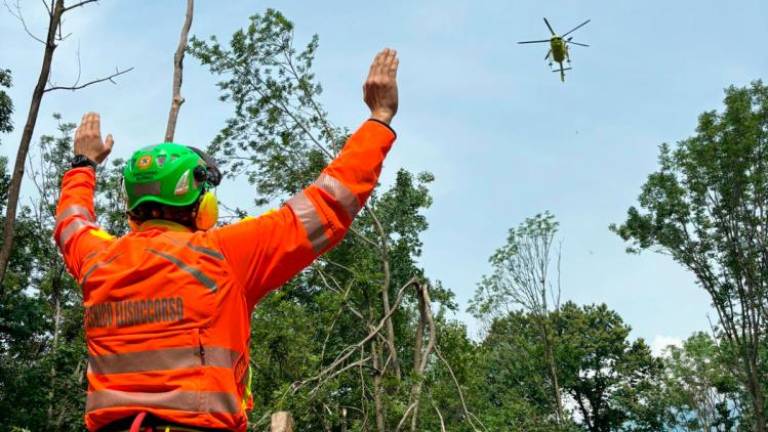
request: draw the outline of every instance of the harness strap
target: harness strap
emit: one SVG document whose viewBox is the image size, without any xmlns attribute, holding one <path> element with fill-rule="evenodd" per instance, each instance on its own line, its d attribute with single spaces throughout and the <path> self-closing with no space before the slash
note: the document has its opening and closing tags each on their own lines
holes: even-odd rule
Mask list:
<svg viewBox="0 0 768 432">
<path fill-rule="evenodd" d="M 132 423 L 130 428 L 130 432 L 140 432 L 140 429 L 143 422 L 147 414 L 146 412 L 142 412 L 138 414 L 137 414 Z"/>
</svg>

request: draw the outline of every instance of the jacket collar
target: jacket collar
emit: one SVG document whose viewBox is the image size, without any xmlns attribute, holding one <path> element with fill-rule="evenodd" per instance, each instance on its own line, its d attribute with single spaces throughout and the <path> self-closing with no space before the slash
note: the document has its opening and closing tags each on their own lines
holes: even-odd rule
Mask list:
<svg viewBox="0 0 768 432">
<path fill-rule="evenodd" d="M 190 228 L 178 223 L 171 221 L 160 219 L 152 219 L 144 222 L 138 227 L 138 231 L 141 232 L 146 231 L 152 229 L 158 229 L 164 231 L 193 232 Z"/>
</svg>

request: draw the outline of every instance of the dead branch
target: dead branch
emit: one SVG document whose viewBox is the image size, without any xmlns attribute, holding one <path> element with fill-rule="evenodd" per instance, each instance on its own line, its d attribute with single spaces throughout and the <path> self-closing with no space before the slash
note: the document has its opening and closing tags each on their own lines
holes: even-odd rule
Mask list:
<svg viewBox="0 0 768 432">
<path fill-rule="evenodd" d="M 429 327 L 429 337 L 426 349 L 414 357 L 419 359 L 418 363 L 414 365 L 417 379 L 411 390 L 409 406 L 400 421 L 395 431 L 398 432 L 408 417 L 412 412 L 411 423 L 411 432 L 415 431 L 416 427 L 421 393 L 423 386 L 424 370 L 425 372 L 429 357 L 436 345 L 436 328 L 431 311 L 431 301 L 428 290 L 428 284 L 420 284 L 418 292 L 419 297 L 420 327 L 422 330 L 427 324 Z"/>
<path fill-rule="evenodd" d="M 46 46 L 46 42 L 33 34 L 28 27 L 21 11 L 20 5 L 18 0 L 16 1 L 15 6 L 16 12 L 13 11 L 7 1 L 8 0 L 2 0 L 5 6 L 9 13 L 17 19 L 21 23 L 24 30 L 27 34 L 29 36 L 36 41 Z M 51 15 L 50 11 L 46 3 L 46 8 Z"/>
<path fill-rule="evenodd" d="M 439 418 L 441 427 L 441 432 L 446 432 L 444 420 L 442 415 L 440 411 L 435 403 L 433 398 L 432 398 L 430 394 L 430 400 L 431 404 L 435 410 Z"/>
<path fill-rule="evenodd" d="M 78 85 L 66 86 L 52 86 L 47 88 L 42 92 L 45 93 L 57 90 L 67 90 L 74 91 L 99 83 L 107 81 L 111 82 L 113 84 L 117 84 L 113 79 L 119 76 L 127 73 L 133 70 L 135 68 L 133 67 L 126 69 L 121 71 L 116 68 L 116 72 L 106 77 L 90 81 L 83 84 Z"/>
<path fill-rule="evenodd" d="M 385 315 L 367 336 L 358 342 L 343 349 L 334 361 L 330 365 L 315 376 L 305 380 L 294 386 L 294 392 L 307 383 L 323 379 L 326 375 L 331 374 L 355 352 L 379 334 L 386 321 L 399 306 L 403 298 L 404 293 L 406 289 L 417 282 L 417 278 L 413 277 L 400 288 L 394 305 L 389 315 Z"/>
<path fill-rule="evenodd" d="M 381 223 L 373 210 L 366 203 L 365 208 L 370 215 L 380 239 L 379 252 L 381 256 L 384 278 L 381 289 L 382 302 L 384 307 L 384 313 L 390 316 L 389 290 L 391 275 L 389 258 L 388 237 L 385 232 Z M 396 350 L 394 329 L 391 317 L 386 323 L 387 339 L 387 345 L 393 359 L 395 375 L 398 383 L 401 381 L 401 372 Z"/>
<path fill-rule="evenodd" d="M 437 356 L 443 363 L 448 370 L 456 387 L 457 391 L 459 395 L 463 410 L 465 414 L 468 421 L 475 432 L 478 432 L 478 430 L 472 419 L 474 417 L 482 427 L 483 429 L 487 431 L 487 428 L 468 410 L 464 396 L 460 385 L 451 366 L 447 361 L 442 355 L 438 347 L 435 347 L 434 351 Z"/>
<path fill-rule="evenodd" d="M 361 367 L 370 360 L 371 360 L 371 356 L 361 358 L 361 359 L 352 363 L 348 364 L 332 373 L 326 377 L 315 386 L 309 393 L 313 394 L 322 387 L 329 381 L 346 371 L 357 366 Z"/>
<path fill-rule="evenodd" d="M 183 79 L 183 60 L 188 41 L 188 34 L 191 27 L 193 16 L 194 0 L 187 0 L 187 6 L 185 20 L 181 32 L 178 46 L 174 56 L 173 91 L 172 101 L 164 140 L 166 142 L 172 142 L 174 137 L 176 125 L 180 108 L 185 100 L 181 95 L 181 87 Z"/>
<path fill-rule="evenodd" d="M 89 3 L 99 2 L 97 1 L 99 0 L 85 0 L 70 6 L 66 7 L 63 9 L 63 13 L 65 13 L 71 10 L 85 5 Z"/>
</svg>

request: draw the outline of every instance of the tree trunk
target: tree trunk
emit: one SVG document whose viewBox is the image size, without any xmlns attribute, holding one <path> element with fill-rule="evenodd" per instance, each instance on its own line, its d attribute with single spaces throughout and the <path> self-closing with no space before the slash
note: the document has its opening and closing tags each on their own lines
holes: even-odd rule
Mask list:
<svg viewBox="0 0 768 432">
<path fill-rule="evenodd" d="M 176 51 L 174 57 L 173 92 L 172 101 L 168 119 L 164 142 L 173 142 L 178 115 L 181 106 L 184 102 L 184 98 L 181 95 L 180 91 L 183 78 L 183 61 L 188 39 L 188 34 L 191 27 L 193 15 L 194 0 L 187 0 L 187 6 L 185 20 L 181 31 L 179 43 Z"/>
<path fill-rule="evenodd" d="M 436 330 L 430 307 L 431 301 L 428 291 L 428 285 L 423 283 L 419 285 L 418 298 L 419 296 L 420 322 L 420 328 L 424 328 L 426 323 L 429 327 L 429 340 L 424 353 L 419 355 L 420 363 L 415 365 L 418 378 L 417 382 L 412 389 L 411 398 L 411 403 L 414 404 L 411 422 L 411 432 L 415 432 L 417 428 L 420 398 L 424 380 L 424 375 L 429 357 L 436 343 Z"/>
<path fill-rule="evenodd" d="M 748 387 L 752 396 L 752 402 L 754 414 L 754 432 L 766 432 L 766 424 L 765 401 L 762 387 L 754 364 L 750 372 Z"/>
<path fill-rule="evenodd" d="M 0 295 L 3 295 L 3 282 L 12 250 L 15 231 L 15 221 L 22 181 L 24 176 L 25 165 L 46 85 L 48 81 L 53 55 L 56 48 L 55 39 L 64 9 L 64 0 L 56 0 L 51 11 L 42 66 L 32 97 L 28 114 L 17 153 L 9 189 L 6 216 L 4 227 L 2 248 L 0 248 Z"/>
<path fill-rule="evenodd" d="M 270 432 L 293 432 L 294 428 L 293 420 L 290 412 L 284 411 L 280 411 L 272 414 L 271 419 Z"/>
<path fill-rule="evenodd" d="M 387 235 L 384 229 L 374 211 L 368 207 L 366 208 L 370 214 L 376 230 L 380 238 L 381 243 L 380 248 L 380 253 L 382 261 L 382 267 L 384 275 L 384 280 L 382 284 L 381 294 L 385 316 L 389 316 L 386 322 L 386 337 L 389 349 L 391 353 L 393 366 L 396 378 L 398 383 L 401 381 L 402 377 L 395 341 L 395 336 L 392 319 L 394 318 L 390 315 L 391 307 L 389 299 L 389 292 L 391 281 L 391 272 L 389 259 L 388 240 Z"/>
<path fill-rule="evenodd" d="M 374 340 L 371 345 L 372 345 L 371 352 L 373 361 L 374 375 L 373 379 L 374 385 L 374 398 L 377 432 L 387 432 L 385 417 L 385 410 L 382 398 L 382 379 L 380 371 L 381 364 L 380 357 L 380 353 L 377 342 Z"/>
<path fill-rule="evenodd" d="M 550 378 L 552 382 L 553 390 L 553 397 L 555 401 L 556 416 L 557 424 L 562 427 L 564 419 L 564 412 L 562 404 L 562 397 L 559 385 L 556 362 L 554 356 L 554 350 L 553 343 L 547 321 L 547 315 L 541 316 L 541 329 L 544 343 L 546 360 L 549 371 Z"/>
</svg>

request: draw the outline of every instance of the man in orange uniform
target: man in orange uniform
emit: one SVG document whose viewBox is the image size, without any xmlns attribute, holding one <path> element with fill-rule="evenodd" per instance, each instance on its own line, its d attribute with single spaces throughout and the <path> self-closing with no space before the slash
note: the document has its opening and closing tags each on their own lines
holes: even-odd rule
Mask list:
<svg viewBox="0 0 768 432">
<path fill-rule="evenodd" d="M 266 293 L 276 289 L 340 241 L 377 182 L 384 159 L 396 137 L 389 125 L 398 107 L 396 76 L 398 61 L 395 50 L 385 49 L 375 57 L 364 85 L 364 99 L 371 111 L 371 117 L 352 135 L 336 159 L 323 170 L 317 181 L 287 201 L 277 212 L 216 228 L 216 202 L 210 191 L 221 177 L 212 160 L 201 152 L 167 142 L 139 150 L 125 168 L 128 215 L 133 231 L 117 239 L 97 227 L 93 204 L 96 166 L 107 158 L 113 144 L 111 134 L 102 142 L 98 113 L 86 114 L 75 136 L 73 168 L 64 174 L 54 235 L 70 271 L 83 288 L 88 355 L 88 390 L 85 419 L 88 430 L 138 430 L 142 423 L 158 430 L 246 430 L 246 411 L 252 404 L 248 382 L 250 318 L 253 308 Z M 183 167 L 193 161 L 190 170 Z"/>
</svg>

